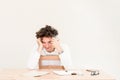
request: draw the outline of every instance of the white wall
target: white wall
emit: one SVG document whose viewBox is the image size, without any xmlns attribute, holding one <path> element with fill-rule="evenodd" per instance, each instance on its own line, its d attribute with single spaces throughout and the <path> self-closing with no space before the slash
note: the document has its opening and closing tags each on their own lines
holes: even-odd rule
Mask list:
<svg viewBox="0 0 120 80">
<path fill-rule="evenodd" d="M 35 33 L 40 27 L 45 25 L 48 24 L 53 26 L 57 29 L 58 29 L 60 34 L 59 36 L 63 42 L 67 42 L 71 49 L 71 52 L 72 58 L 75 68 L 94 68 L 101 69 L 115 76 L 116 76 L 116 78 L 120 79 L 120 57 L 120 4 L 119 6 L 120 2 L 119 0 L 1 0 L 0 3 L 0 56 L 0 67 L 3 68 L 25 68 L 26 66 L 27 60 L 33 45 L 33 43 L 35 40 Z"/>
</svg>

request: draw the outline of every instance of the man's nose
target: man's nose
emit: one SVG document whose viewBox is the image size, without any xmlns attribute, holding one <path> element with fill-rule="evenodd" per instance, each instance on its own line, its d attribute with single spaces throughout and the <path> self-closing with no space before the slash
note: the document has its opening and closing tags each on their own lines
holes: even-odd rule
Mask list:
<svg viewBox="0 0 120 80">
<path fill-rule="evenodd" d="M 49 44 L 46 44 L 45 47 L 48 48 L 49 46 Z"/>
</svg>

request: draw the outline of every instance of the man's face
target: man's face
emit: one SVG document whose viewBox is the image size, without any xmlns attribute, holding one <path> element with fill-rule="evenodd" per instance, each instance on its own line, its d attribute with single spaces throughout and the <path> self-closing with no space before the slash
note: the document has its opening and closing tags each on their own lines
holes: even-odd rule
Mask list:
<svg viewBox="0 0 120 80">
<path fill-rule="evenodd" d="M 52 44 L 52 37 L 43 37 L 41 41 L 42 41 L 43 47 L 47 50 L 45 51 L 52 52 L 54 50 L 54 46 Z"/>
</svg>

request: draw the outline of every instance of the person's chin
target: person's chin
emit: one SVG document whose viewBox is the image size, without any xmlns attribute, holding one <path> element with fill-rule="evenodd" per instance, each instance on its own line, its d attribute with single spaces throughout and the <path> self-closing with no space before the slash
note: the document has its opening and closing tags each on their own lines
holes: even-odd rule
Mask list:
<svg viewBox="0 0 120 80">
<path fill-rule="evenodd" d="M 49 52 L 51 52 L 51 50 L 49 49 L 45 49 Z"/>
</svg>

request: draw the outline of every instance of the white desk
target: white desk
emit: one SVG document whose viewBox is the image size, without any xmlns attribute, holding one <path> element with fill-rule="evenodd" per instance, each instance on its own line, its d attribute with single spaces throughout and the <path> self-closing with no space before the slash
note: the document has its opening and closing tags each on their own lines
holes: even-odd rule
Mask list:
<svg viewBox="0 0 120 80">
<path fill-rule="evenodd" d="M 39 77 L 25 76 L 23 74 L 28 72 L 31 70 L 25 69 L 0 69 L 0 80 L 114 80 L 116 79 L 112 76 L 104 73 L 100 71 L 100 74 L 99 75 L 91 76 L 89 71 L 88 73 L 86 70 L 81 70 L 82 73 L 83 71 L 83 75 L 74 75 L 60 76 L 53 73 L 52 70 L 41 70 L 43 71 L 47 71 L 50 73 Z"/>
</svg>

